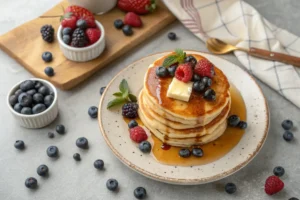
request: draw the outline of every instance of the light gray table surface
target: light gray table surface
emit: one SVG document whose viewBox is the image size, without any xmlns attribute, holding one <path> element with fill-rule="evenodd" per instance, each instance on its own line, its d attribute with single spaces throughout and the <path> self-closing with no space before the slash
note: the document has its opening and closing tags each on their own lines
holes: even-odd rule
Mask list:
<svg viewBox="0 0 300 200">
<path fill-rule="evenodd" d="M 113 62 L 78 87 L 68 91 L 58 91 L 60 115 L 58 119 L 49 127 L 37 130 L 30 130 L 19 127 L 15 122 L 6 105 L 6 96 L 10 88 L 17 82 L 33 76 L 25 70 L 15 61 L 3 52 L 0 51 L 0 140 L 0 200 L 12 200 L 34 199 L 38 200 L 57 199 L 119 199 L 125 200 L 134 199 L 133 190 L 138 186 L 144 186 L 147 190 L 149 200 L 185 199 L 190 200 L 206 199 L 219 200 L 239 199 L 250 200 L 273 199 L 288 199 L 293 196 L 300 198 L 300 181 L 299 128 L 294 131 L 296 140 L 290 145 L 282 139 L 282 131 L 281 124 L 282 120 L 289 118 L 293 120 L 296 127 L 300 125 L 300 110 L 264 84 L 258 81 L 269 103 L 271 118 L 271 125 L 269 135 L 265 144 L 258 156 L 247 166 L 235 174 L 225 179 L 213 183 L 196 186 L 175 186 L 153 181 L 138 174 L 124 165 L 115 157 L 106 144 L 100 133 L 97 120 L 90 119 L 86 112 L 90 105 L 98 105 L 100 97 L 99 92 L 100 87 L 104 86 L 125 66 L 142 57 L 159 51 L 172 50 L 177 47 L 207 52 L 205 45 L 179 23 L 175 22 L 139 46 Z M 60 0 L 0 0 L 0 35 L 23 23 L 40 15 Z M 245 0 L 256 8 L 271 22 L 300 36 L 300 0 Z M 273 168 L 279 165 L 284 166 L 286 173 L 283 178 L 286 189 L 271 198 L 265 194 L 263 189 L 265 180 L 272 172 Z M 52 140 L 47 137 L 48 131 L 53 131 L 57 123 L 63 123 L 67 128 L 67 132 L 64 136 L 58 135 Z M 90 143 L 90 150 L 81 152 L 75 145 L 75 140 L 81 136 L 87 137 Z M 61 156 L 55 161 L 50 160 L 46 154 L 46 148 L 51 145 L 59 146 Z M 106 188 L 105 183 L 108 178 L 115 178 L 119 181 L 120 189 L 118 193 L 109 192 Z M 25 179 L 31 176 L 37 177 L 39 184 L 39 188 L 35 190 L 29 190 L 24 185 Z M 41 164 L 47 164 L 50 170 L 50 176 L 44 179 L 37 176 L 36 169 Z M 224 185 L 228 182 L 235 182 L 239 190 L 233 195 L 229 195 L 224 192 Z M 105 171 L 97 171 L 93 166 L 93 161 L 100 158 L 105 161 Z M 27 148 L 23 151 L 17 151 L 13 146 L 15 140 L 20 139 L 25 141 Z M 169 41 L 166 34 L 170 31 L 176 32 L 179 38 L 176 42 Z M 71 156 L 76 152 L 81 153 L 82 162 L 75 162 Z M 233 55 L 224 56 L 224 58 L 238 65 L 241 65 Z M 39 54 L 36 59 L 41 59 Z"/>
</svg>

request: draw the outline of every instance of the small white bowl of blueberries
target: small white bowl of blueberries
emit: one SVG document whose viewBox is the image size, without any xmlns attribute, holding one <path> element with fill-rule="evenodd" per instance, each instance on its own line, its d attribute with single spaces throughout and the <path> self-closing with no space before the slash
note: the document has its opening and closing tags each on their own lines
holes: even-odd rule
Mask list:
<svg viewBox="0 0 300 200">
<path fill-rule="evenodd" d="M 57 117 L 58 113 L 58 107 L 57 92 L 55 87 L 49 82 L 45 80 L 36 78 L 33 78 L 28 80 L 23 81 L 15 85 L 10 91 L 7 97 L 7 104 L 11 112 L 18 123 L 22 126 L 26 128 L 41 128 L 46 126 L 50 124 Z"/>
</svg>

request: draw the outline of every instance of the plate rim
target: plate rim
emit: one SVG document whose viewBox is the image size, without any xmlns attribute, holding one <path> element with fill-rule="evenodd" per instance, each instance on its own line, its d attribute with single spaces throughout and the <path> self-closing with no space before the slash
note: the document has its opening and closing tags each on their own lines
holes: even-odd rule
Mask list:
<svg viewBox="0 0 300 200">
<path fill-rule="evenodd" d="M 256 156 L 260 151 L 264 145 L 267 138 L 270 126 L 270 116 L 268 103 L 264 94 L 261 88 L 253 76 L 250 74 L 243 68 L 225 59 L 209 53 L 195 50 L 183 49 L 183 51 L 195 52 L 196 53 L 213 55 L 232 64 L 237 66 L 247 74 L 251 78 L 258 88 L 263 98 L 266 109 L 266 125 L 263 137 L 256 147 L 256 148 L 248 159 L 231 169 L 225 172 L 212 176 L 206 178 L 190 179 L 174 178 L 170 178 L 158 175 L 145 170 L 137 166 L 125 158 L 115 149 L 106 135 L 107 135 L 104 130 L 101 118 L 102 118 L 101 113 L 102 108 L 105 94 L 106 94 L 107 90 L 101 95 L 100 102 L 98 108 L 98 124 L 102 135 L 106 143 L 111 150 L 118 159 L 128 167 L 142 175 L 154 180 L 158 181 L 172 184 L 191 185 L 196 185 L 208 183 L 216 181 L 222 179 L 235 173 L 243 168 L 249 164 Z M 129 64 L 123 69 L 116 74 L 110 81 L 105 88 L 109 88 L 116 78 L 129 68 L 132 65 L 144 59 L 158 54 L 170 53 L 173 51 L 163 51 L 161 52 L 157 52 L 143 57 Z"/>
</svg>

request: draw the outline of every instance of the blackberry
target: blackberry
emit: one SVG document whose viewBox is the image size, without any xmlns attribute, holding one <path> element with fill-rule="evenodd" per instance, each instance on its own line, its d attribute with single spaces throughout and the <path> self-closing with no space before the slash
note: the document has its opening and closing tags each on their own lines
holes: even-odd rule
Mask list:
<svg viewBox="0 0 300 200">
<path fill-rule="evenodd" d="M 123 105 L 122 110 L 122 114 L 124 117 L 131 118 L 136 118 L 138 115 L 137 111 L 138 107 L 138 104 L 133 102 L 129 102 L 131 103 L 127 103 Z"/>
<path fill-rule="evenodd" d="M 75 29 L 72 35 L 72 39 L 71 46 L 76 47 L 82 47 L 86 46 L 88 42 L 87 37 L 84 30 L 79 28 Z"/>
<path fill-rule="evenodd" d="M 49 43 L 52 43 L 54 39 L 54 27 L 53 29 L 52 25 L 46 25 L 42 26 L 42 27 L 40 31 L 42 35 L 43 40 Z"/>
</svg>

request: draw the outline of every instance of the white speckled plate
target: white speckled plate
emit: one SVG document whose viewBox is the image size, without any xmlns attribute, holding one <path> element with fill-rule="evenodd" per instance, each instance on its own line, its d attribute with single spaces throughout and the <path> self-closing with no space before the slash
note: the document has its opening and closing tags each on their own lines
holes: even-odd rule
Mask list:
<svg viewBox="0 0 300 200">
<path fill-rule="evenodd" d="M 182 184 L 186 185 L 201 184 L 218 180 L 223 178 L 236 172 L 246 165 L 256 156 L 263 145 L 266 139 L 269 127 L 269 113 L 267 104 L 264 96 L 260 88 L 255 81 L 249 74 L 239 67 L 227 61 L 213 55 L 192 51 L 186 51 L 189 53 L 199 54 L 207 58 L 225 73 L 229 80 L 236 86 L 243 96 L 247 110 L 247 118 L 248 126 L 246 132 L 237 146 L 226 155 L 220 159 L 212 163 L 204 165 L 191 167 L 185 167 L 164 165 L 156 161 L 152 155 L 141 154 L 138 148 L 130 140 L 127 126 L 121 114 L 121 106 L 110 110 L 106 110 L 106 105 L 113 97 L 113 93 L 118 91 L 118 86 L 122 79 L 126 79 L 133 94 L 138 95 L 138 92 L 142 89 L 144 76 L 148 66 L 160 57 L 165 55 L 170 52 L 159 53 L 145 57 L 133 63 L 119 73 L 108 85 L 101 99 L 99 107 L 99 122 L 101 131 L 106 142 L 116 156 L 126 165 L 139 173 L 156 180 L 173 184 Z"/>
</svg>

